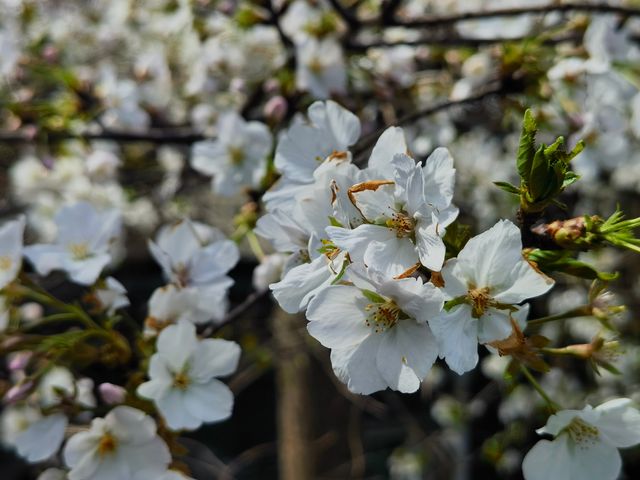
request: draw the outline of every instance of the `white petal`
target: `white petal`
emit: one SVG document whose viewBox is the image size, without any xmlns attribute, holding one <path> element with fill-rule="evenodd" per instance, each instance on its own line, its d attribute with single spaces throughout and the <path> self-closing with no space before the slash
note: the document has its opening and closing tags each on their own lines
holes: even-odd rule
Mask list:
<svg viewBox="0 0 640 480">
<path fill-rule="evenodd" d="M 332 134 L 341 150 L 345 150 L 352 145 L 358 140 L 361 131 L 360 122 L 357 116 L 333 101 L 329 100 L 326 103 L 326 120 Z M 310 109 L 310 117 L 312 116 L 311 107 Z"/>
<path fill-rule="evenodd" d="M 403 130 L 399 127 L 389 127 L 382 133 L 374 147 L 368 163 L 368 167 L 374 170 L 384 178 L 390 179 L 394 178 L 394 169 L 391 162 L 396 154 L 407 152 L 407 145 Z"/>
<path fill-rule="evenodd" d="M 232 392 L 226 385 L 215 379 L 211 379 L 207 384 L 195 384 L 189 387 L 184 398 L 185 406 L 188 410 L 189 414 L 205 422 L 215 422 L 225 420 L 231 416 L 234 401 Z"/>
<path fill-rule="evenodd" d="M 367 395 L 384 389 L 388 386 L 379 372 L 376 363 L 377 353 L 382 337 L 381 335 L 371 335 L 357 346 L 346 349 L 333 350 L 331 356 L 332 363 L 335 373 L 342 381 L 346 383 L 349 390 L 354 393 Z"/>
<path fill-rule="evenodd" d="M 54 414 L 45 417 L 35 422 L 17 436 L 15 440 L 15 444 L 19 454 L 28 461 L 33 463 L 42 461 L 47 459 L 57 452 L 62 443 L 67 423 L 67 417 L 63 414 Z"/>
<path fill-rule="evenodd" d="M 509 316 L 509 311 L 505 310 L 499 310 L 492 308 L 488 308 L 478 320 L 478 342 L 482 344 L 498 340 L 504 339 L 510 336 L 513 330 Z"/>
<path fill-rule="evenodd" d="M 420 261 L 427 268 L 434 271 L 440 271 L 444 262 L 446 249 L 443 241 L 432 226 L 418 228 L 416 232 L 416 247 L 419 255 Z"/>
<path fill-rule="evenodd" d="M 66 253 L 59 245 L 53 245 L 39 244 L 25 247 L 24 252 L 25 257 L 29 260 L 39 275 L 45 276 L 49 274 L 51 271 L 59 269 L 62 267 Z"/>
<path fill-rule="evenodd" d="M 329 286 L 334 276 L 327 266 L 327 262 L 324 256 L 320 256 L 310 263 L 306 263 L 295 267 L 288 271 L 281 281 L 269 286 L 282 309 L 289 313 L 295 313 L 306 308 L 310 300 L 323 289 Z"/>
<path fill-rule="evenodd" d="M 310 334 L 326 347 L 331 348 L 346 348 L 360 343 L 371 334 L 371 328 L 366 325 L 368 313 L 365 309 L 370 302 L 366 299 L 358 288 L 349 286 L 329 286 L 321 292 L 310 302 L 307 312 L 308 323 L 307 328 Z"/>
<path fill-rule="evenodd" d="M 571 480 L 582 480 L 587 478 L 591 478 L 601 480 L 616 480 L 619 476 L 622 464 L 620 455 L 616 447 L 605 443 L 601 441 L 595 441 L 594 443 L 584 442 L 577 444 L 570 441 L 569 446 L 572 470 L 571 475 Z"/>
<path fill-rule="evenodd" d="M 378 241 L 385 242 L 396 237 L 395 232 L 391 229 L 375 225 L 363 224 L 352 230 L 338 227 L 327 227 L 326 232 L 333 243 L 342 250 L 349 252 L 351 259 L 355 262 L 364 262 L 364 253 L 367 247 L 371 242 Z"/>
<path fill-rule="evenodd" d="M 205 285 L 213 282 L 225 275 L 236 265 L 240 257 L 239 249 L 233 240 L 224 240 L 209 245 L 197 251 L 191 258 L 189 262 L 189 283 L 195 285 Z"/>
<path fill-rule="evenodd" d="M 511 278 L 511 272 L 515 264 L 522 261 L 522 247 L 520 231 L 514 224 L 507 220 L 502 220 L 488 230 L 476 236 L 469 240 L 458 256 L 459 267 L 468 280 L 472 280 L 477 288 L 490 287 L 495 285 L 508 286 Z"/>
<path fill-rule="evenodd" d="M 418 389 L 421 381 L 425 378 L 438 356 L 438 347 L 435 339 L 427 325 L 421 325 L 409 319 L 402 321 L 394 327 L 379 335 L 383 337 L 377 354 L 376 361 L 378 369 L 388 385 L 393 389 L 405 393 L 411 393 Z"/>
<path fill-rule="evenodd" d="M 423 284 L 422 280 L 418 278 L 403 278 L 405 279 L 385 281 L 379 288 L 379 293 L 386 297 L 392 298 L 405 313 L 411 316 L 419 322 L 425 322 L 429 319 L 436 316 L 441 312 L 444 301 L 444 297 L 441 291 L 429 283 Z"/>
<path fill-rule="evenodd" d="M 222 172 L 227 165 L 229 159 L 229 155 L 227 146 L 221 142 L 217 141 L 207 140 L 208 141 L 196 142 L 192 147 L 190 164 L 195 170 L 205 175 L 213 176 Z"/>
<path fill-rule="evenodd" d="M 450 204 L 453 197 L 456 170 L 453 167 L 453 159 L 447 148 L 439 147 L 434 150 L 432 154 L 428 157 L 423 168 L 424 184 L 424 192 L 426 200 L 430 203 L 440 208 L 446 207 Z"/>
<path fill-rule="evenodd" d="M 169 428 L 174 431 L 183 429 L 192 430 L 199 428 L 202 424 L 202 420 L 192 414 L 186 406 L 186 396 L 189 394 L 185 391 L 174 389 L 162 398 L 157 400 L 156 404 L 161 414 L 164 418 Z"/>
<path fill-rule="evenodd" d="M 444 282 L 444 291 L 451 299 L 459 296 L 467 295 L 469 289 L 468 280 L 463 270 L 458 263 L 457 258 L 453 258 L 446 261 L 441 271 Z"/>
<path fill-rule="evenodd" d="M 451 369 L 460 375 L 472 369 L 477 365 L 478 359 L 477 332 L 478 328 L 476 319 L 472 318 L 470 308 L 465 305 L 458 305 L 446 313 L 444 312 L 439 316 L 429 320 L 429 325 L 438 342 L 440 355 Z"/>
<path fill-rule="evenodd" d="M 602 413 L 596 424 L 602 436 L 612 445 L 619 448 L 625 448 L 633 446 L 640 443 L 640 411 L 632 406 L 632 400 L 625 398 L 621 398 L 611 400 L 602 404 L 594 409 Z"/>
<path fill-rule="evenodd" d="M 513 267 L 510 273 L 507 288 L 500 291 L 493 295 L 494 299 L 500 302 L 510 304 L 518 304 L 526 299 L 536 297 L 545 293 L 553 287 L 554 283 L 553 279 L 537 271 L 522 257 Z M 501 288 L 496 285 L 496 289 Z"/>
<path fill-rule="evenodd" d="M 363 260 L 365 264 L 383 273 L 389 277 L 393 277 L 402 274 L 419 262 L 419 258 L 415 247 L 409 238 L 398 238 L 394 235 L 393 237 L 384 241 L 374 241 L 369 244 L 365 252 Z"/>
<path fill-rule="evenodd" d="M 236 371 L 241 353 L 240 347 L 236 342 L 219 339 L 206 339 L 199 342 L 198 346 L 194 354 L 193 361 L 189 373 L 195 380 L 201 383 L 207 382 L 213 377 L 226 376 L 232 374 Z"/>
<path fill-rule="evenodd" d="M 64 262 L 63 267 L 68 273 L 71 280 L 81 285 L 93 285 L 100 275 L 102 271 L 111 261 L 111 257 L 108 253 L 104 253 L 79 261 L 66 259 Z"/>
<path fill-rule="evenodd" d="M 522 467 L 525 480 L 573 480 L 571 473 L 571 458 L 568 443 L 569 442 L 568 435 L 563 435 L 552 441 L 546 440 L 541 440 L 528 452 L 523 461 Z"/>
<path fill-rule="evenodd" d="M 195 353 L 198 343 L 196 336 L 195 326 L 188 322 L 181 321 L 176 325 L 172 325 L 164 329 L 160 334 L 158 338 L 156 347 L 159 355 L 161 355 L 167 364 L 178 371 L 183 368 L 188 358 Z"/>
</svg>

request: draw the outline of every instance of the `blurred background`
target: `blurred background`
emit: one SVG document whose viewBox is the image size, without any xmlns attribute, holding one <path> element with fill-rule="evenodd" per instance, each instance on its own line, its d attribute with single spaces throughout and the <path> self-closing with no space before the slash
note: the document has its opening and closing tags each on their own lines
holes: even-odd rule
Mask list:
<svg viewBox="0 0 640 480">
<path fill-rule="evenodd" d="M 53 215 L 60 206 L 79 200 L 122 210 L 127 228 L 126 249 L 112 273 L 129 291 L 131 317 L 143 323 L 150 294 L 163 283 L 160 270 L 149 256 L 146 242 L 160 226 L 186 216 L 217 227 L 232 236 L 248 217 L 262 214 L 260 198 L 279 176 L 271 164 L 261 185 L 230 198 L 214 194 L 209 181 L 189 166 L 192 144 L 215 136 L 219 113 L 233 109 L 247 119 L 265 121 L 276 137 L 316 100 L 332 98 L 359 116 L 364 132 L 353 150 L 355 162 L 363 163 L 384 127 L 401 124 L 410 140 L 410 151 L 420 161 L 441 144 L 451 149 L 457 171 L 455 201 L 461 211 L 460 219 L 476 235 L 502 218 L 516 219 L 517 199 L 493 186 L 494 181 L 518 182 L 515 160 L 523 111 L 530 107 L 540 126 L 539 140 L 549 143 L 562 134 L 571 147 L 582 137 L 587 147 L 571 166 L 582 177 L 562 198 L 567 208 L 552 207 L 543 219 L 549 221 L 587 214 L 609 217 L 618 205 L 630 219 L 640 216 L 640 7 L 639 1 L 447 0 L 216 1 L 212 0 L 0 0 L 0 221 L 24 211 L 28 219 L 27 243 L 50 240 L 54 232 Z M 387 391 L 368 396 L 352 395 L 332 373 L 328 351 L 306 333 L 304 315 L 290 316 L 281 311 L 254 278 L 257 261 L 243 240 L 243 260 L 230 274 L 236 281 L 229 294 L 234 319 L 219 330 L 219 336 L 239 342 L 244 352 L 238 372 L 228 381 L 237 398 L 232 419 L 183 436 L 184 460 L 196 479 L 446 479 L 520 479 L 522 457 L 538 439 L 534 431 L 546 422 L 545 406 L 530 386 L 504 373 L 509 360 L 482 349 L 480 368 L 459 377 L 439 362 L 415 395 Z M 639 255 L 630 251 L 607 249 L 580 256 L 599 270 L 621 274 L 597 300 L 599 316 L 548 324 L 539 330 L 556 344 L 589 343 L 597 334 L 619 339 L 625 353 L 613 361 L 620 374 L 594 370 L 576 359 L 551 359 L 552 370 L 540 380 L 563 406 L 577 408 L 621 395 L 640 401 Z M 586 302 L 590 279 L 559 275 L 551 295 L 532 302 L 531 318 L 560 313 Z M 0 455 L 2 479 L 35 479 L 42 468 L 26 464 L 6 448 Z M 72 299 L 79 291 L 60 275 L 50 275 L 42 284 L 62 299 Z M 640 449 L 624 451 L 623 479 L 640 476 Z M 94 370 L 82 373 L 100 381 L 121 381 L 124 371 Z M 625 312 L 610 315 L 616 305 L 626 305 Z"/>
</svg>

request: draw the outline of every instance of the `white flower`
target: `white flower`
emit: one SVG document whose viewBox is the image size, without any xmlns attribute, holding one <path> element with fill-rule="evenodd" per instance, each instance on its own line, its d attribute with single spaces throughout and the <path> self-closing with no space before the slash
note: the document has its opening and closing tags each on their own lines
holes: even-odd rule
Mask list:
<svg viewBox="0 0 640 480">
<path fill-rule="evenodd" d="M 528 312 L 527 306 L 517 306 L 526 299 L 541 295 L 553 287 L 553 280 L 535 270 L 522 256 L 522 244 L 519 230 L 511 221 L 503 220 L 487 231 L 471 239 L 455 259 L 448 260 L 441 272 L 445 283 L 444 290 L 453 303 L 448 310 L 429 322 L 440 345 L 440 353 L 451 369 L 461 374 L 475 367 L 478 361 L 477 342 L 482 344 L 508 337 L 513 332 L 510 317 L 523 322 Z"/>
<path fill-rule="evenodd" d="M 25 222 L 25 218 L 22 216 L 15 220 L 7 222 L 0 227 L 0 290 L 7 286 L 11 282 L 15 279 L 21 267 L 22 261 L 23 237 Z"/>
<path fill-rule="evenodd" d="M 182 320 L 188 321 L 194 323 L 202 323 L 209 320 L 209 316 L 198 309 L 199 296 L 197 290 L 190 288 L 180 289 L 170 284 L 155 290 L 150 299 L 148 305 L 148 315 L 145 321 L 145 336 L 151 336 L 155 334 L 164 327 L 178 322 Z"/>
<path fill-rule="evenodd" d="M 227 291 L 234 281 L 226 275 L 239 261 L 239 250 L 235 243 L 226 239 L 219 230 L 184 219 L 176 224 L 162 228 L 156 238 L 156 242 L 149 241 L 150 252 L 161 267 L 167 280 L 179 288 L 191 289 L 197 293 L 200 321 L 223 319 L 228 306 Z"/>
<path fill-rule="evenodd" d="M 630 447 L 640 443 L 640 412 L 632 406 L 630 399 L 618 398 L 604 403 L 595 408 L 588 405 L 582 410 L 562 410 L 551 416 L 544 427 L 537 430 L 537 434 L 548 434 L 554 436 L 553 440 L 541 440 L 526 454 L 522 466 L 525 480 L 581 480 L 585 479 L 614 480 L 619 476 L 621 468 L 621 460 L 618 449 Z"/>
<path fill-rule="evenodd" d="M 107 277 L 105 281 L 105 285 L 96 289 L 95 294 L 100 303 L 102 308 L 106 310 L 108 315 L 113 315 L 119 309 L 124 308 L 130 305 L 126 289 L 119 281 L 112 277 Z"/>
<path fill-rule="evenodd" d="M 212 183 L 213 190 L 220 195 L 231 196 L 241 191 L 243 187 L 258 187 L 266 172 L 267 166 L 267 159 L 272 147 L 272 136 L 268 128 L 265 124 L 255 121 L 247 122 L 236 112 L 230 111 L 221 115 L 217 125 L 218 135 L 216 140 L 198 142 L 193 146 L 191 164 L 196 170 L 206 175 L 213 176 Z"/>
<path fill-rule="evenodd" d="M 439 271 L 444 261 L 445 247 L 442 238 L 446 227 L 457 217 L 458 209 L 447 204 L 453 192 L 442 190 L 436 183 L 434 189 L 426 186 L 424 169 L 407 155 L 401 153 L 386 159 L 393 171 L 393 177 L 364 182 L 351 188 L 350 199 L 367 222 L 352 230 L 336 227 L 327 227 L 327 233 L 336 246 L 348 252 L 353 260 L 376 268 L 392 276 L 400 275 L 420 263 L 432 270 Z M 427 161 L 428 166 L 431 158 L 450 157 L 446 149 L 437 149 Z M 444 162 L 434 161 L 438 166 Z"/>
<path fill-rule="evenodd" d="M 96 401 L 93 392 L 93 381 L 88 378 L 74 379 L 73 375 L 67 368 L 59 366 L 55 366 L 48 371 L 42 378 L 38 384 L 38 399 L 41 406 L 46 408 L 60 404 L 64 399 L 73 400 L 78 404 L 87 407 L 95 407 Z"/>
<path fill-rule="evenodd" d="M 345 155 L 349 147 L 357 141 L 362 131 L 358 117 L 335 102 L 330 100 L 325 102 L 314 102 L 308 109 L 309 123 L 299 122 L 295 123 L 282 135 L 277 144 L 274 161 L 275 167 L 283 174 L 286 179 L 305 184 L 312 182 L 314 172 L 326 159 L 334 158 L 338 155 Z M 269 200 L 268 194 L 265 201 Z"/>
<path fill-rule="evenodd" d="M 39 410 L 28 406 L 20 406 L 18 407 L 8 407 L 2 414 L 2 436 L 3 442 L 14 447 L 20 456 L 33 463 L 48 459 L 57 452 L 64 438 L 64 434 L 68 421 L 64 414 L 58 413 L 46 416 L 42 415 Z"/>
<path fill-rule="evenodd" d="M 213 422 L 227 419 L 231 414 L 233 403 L 233 395 L 228 387 L 214 377 L 229 375 L 236 370 L 240 354 L 240 348 L 236 343 L 220 339 L 212 339 L 198 340 L 193 323 L 181 322 L 163 329 L 157 340 L 157 351 L 151 358 L 149 369 L 150 380 L 139 386 L 137 392 L 140 396 L 154 401 L 171 430 L 190 429 L 197 429 L 205 422 Z"/>
<path fill-rule="evenodd" d="M 345 94 L 347 85 L 347 73 L 342 48 L 336 39 L 329 37 L 322 40 L 311 38 L 296 46 L 297 67 L 296 72 L 296 85 L 300 90 L 307 91 L 316 98 L 325 99 L 334 94 Z"/>
<path fill-rule="evenodd" d="M 70 480 L 147 480 L 161 477 L 171 460 L 169 450 L 164 442 L 156 433 L 156 425 L 152 418 L 137 409 L 126 406 L 118 406 L 112 410 L 103 418 L 95 418 L 92 422 L 89 430 L 75 434 L 68 440 L 63 452 L 65 464 L 71 469 L 68 476 Z"/>
<path fill-rule="evenodd" d="M 335 373 L 354 393 L 369 394 L 389 387 L 402 392 L 415 392 L 438 356 L 438 346 L 427 322 L 441 311 L 444 297 L 441 292 L 430 283 L 425 284 L 418 278 L 406 278 L 398 280 L 386 279 L 377 272 L 352 263 L 347 269 L 345 276 L 353 285 L 332 285 L 318 293 L 310 303 L 307 312 L 309 333 L 325 346 L 332 349 L 331 359 Z"/>
<path fill-rule="evenodd" d="M 120 234 L 121 226 L 121 217 L 118 210 L 98 211 L 89 203 L 82 202 L 69 206 L 63 207 L 57 214 L 55 218 L 58 233 L 55 244 L 41 244 L 25 247 L 24 253 L 40 275 L 47 275 L 53 270 L 65 270 L 74 282 L 85 285 L 91 285 L 96 281 L 104 267 L 108 265 L 111 260 L 110 247 Z"/>
</svg>

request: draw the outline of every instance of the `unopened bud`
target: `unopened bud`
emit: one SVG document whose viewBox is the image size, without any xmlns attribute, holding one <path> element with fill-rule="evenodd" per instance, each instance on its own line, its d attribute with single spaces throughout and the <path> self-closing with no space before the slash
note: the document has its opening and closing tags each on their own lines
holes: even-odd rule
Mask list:
<svg viewBox="0 0 640 480">
<path fill-rule="evenodd" d="M 6 393 L 3 399 L 6 404 L 11 404 L 23 399 L 29 392 L 33 388 L 33 384 L 30 380 L 13 386 Z"/>
<path fill-rule="evenodd" d="M 103 383 L 99 385 L 98 390 L 101 398 L 106 404 L 110 405 L 121 404 L 124 400 L 126 396 L 126 391 L 123 387 L 110 383 Z"/>
<path fill-rule="evenodd" d="M 25 369 L 33 354 L 29 351 L 22 351 L 12 354 L 8 363 L 8 369 L 11 371 L 16 371 Z"/>
<path fill-rule="evenodd" d="M 288 104 L 286 99 L 282 96 L 278 95 L 279 96 L 275 96 L 268 100 L 264 107 L 263 113 L 267 120 L 273 123 L 278 123 L 282 121 L 286 115 L 288 110 Z"/>
</svg>

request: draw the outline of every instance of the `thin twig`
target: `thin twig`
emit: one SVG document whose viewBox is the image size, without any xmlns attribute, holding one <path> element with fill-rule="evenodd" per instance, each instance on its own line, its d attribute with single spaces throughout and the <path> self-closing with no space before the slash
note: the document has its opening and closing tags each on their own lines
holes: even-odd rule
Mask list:
<svg viewBox="0 0 640 480">
<path fill-rule="evenodd" d="M 408 20 L 394 19 L 387 19 L 386 26 L 401 26 L 411 28 L 417 28 L 443 26 L 457 23 L 462 21 L 500 17 L 516 16 L 528 14 L 543 14 L 557 12 L 615 13 L 630 16 L 640 16 L 640 9 L 631 7 L 618 6 L 607 3 L 592 4 L 582 3 L 555 4 L 525 7 L 519 7 L 482 11 L 476 11 L 464 12 L 456 14 L 432 16 L 421 18 Z M 372 25 L 379 24 L 378 18 L 364 22 L 367 25 Z"/>
<path fill-rule="evenodd" d="M 369 41 L 365 43 L 352 42 L 347 44 L 346 48 L 354 52 L 363 52 L 370 48 L 391 48 L 399 46 L 441 46 L 464 47 L 476 47 L 495 44 L 513 42 L 520 42 L 526 40 L 535 38 L 535 36 L 527 35 L 529 36 L 484 38 L 454 37 L 425 37 L 420 39 L 399 41 L 390 42 L 382 40 Z M 584 36 L 572 34 L 548 39 L 541 42 L 545 45 L 556 45 L 560 43 L 580 41 Z"/>
<path fill-rule="evenodd" d="M 225 325 L 235 320 L 242 315 L 265 296 L 270 290 L 266 289 L 264 290 L 256 291 L 247 296 L 245 300 L 234 308 L 220 321 L 206 328 L 201 335 L 204 337 L 208 337 L 214 334 Z"/>
<path fill-rule="evenodd" d="M 476 95 L 459 100 L 452 100 L 444 101 L 440 103 L 411 113 L 400 118 L 395 124 L 402 125 L 416 120 L 420 118 L 434 114 L 454 107 L 478 102 L 490 96 L 497 94 L 502 93 L 503 89 L 501 85 L 493 87 L 488 87 Z M 367 151 L 377 140 L 387 127 L 387 125 L 362 138 L 355 146 L 353 150 L 354 157 L 359 157 Z M 353 163 L 359 164 L 363 162 L 361 157 Z"/>
</svg>

